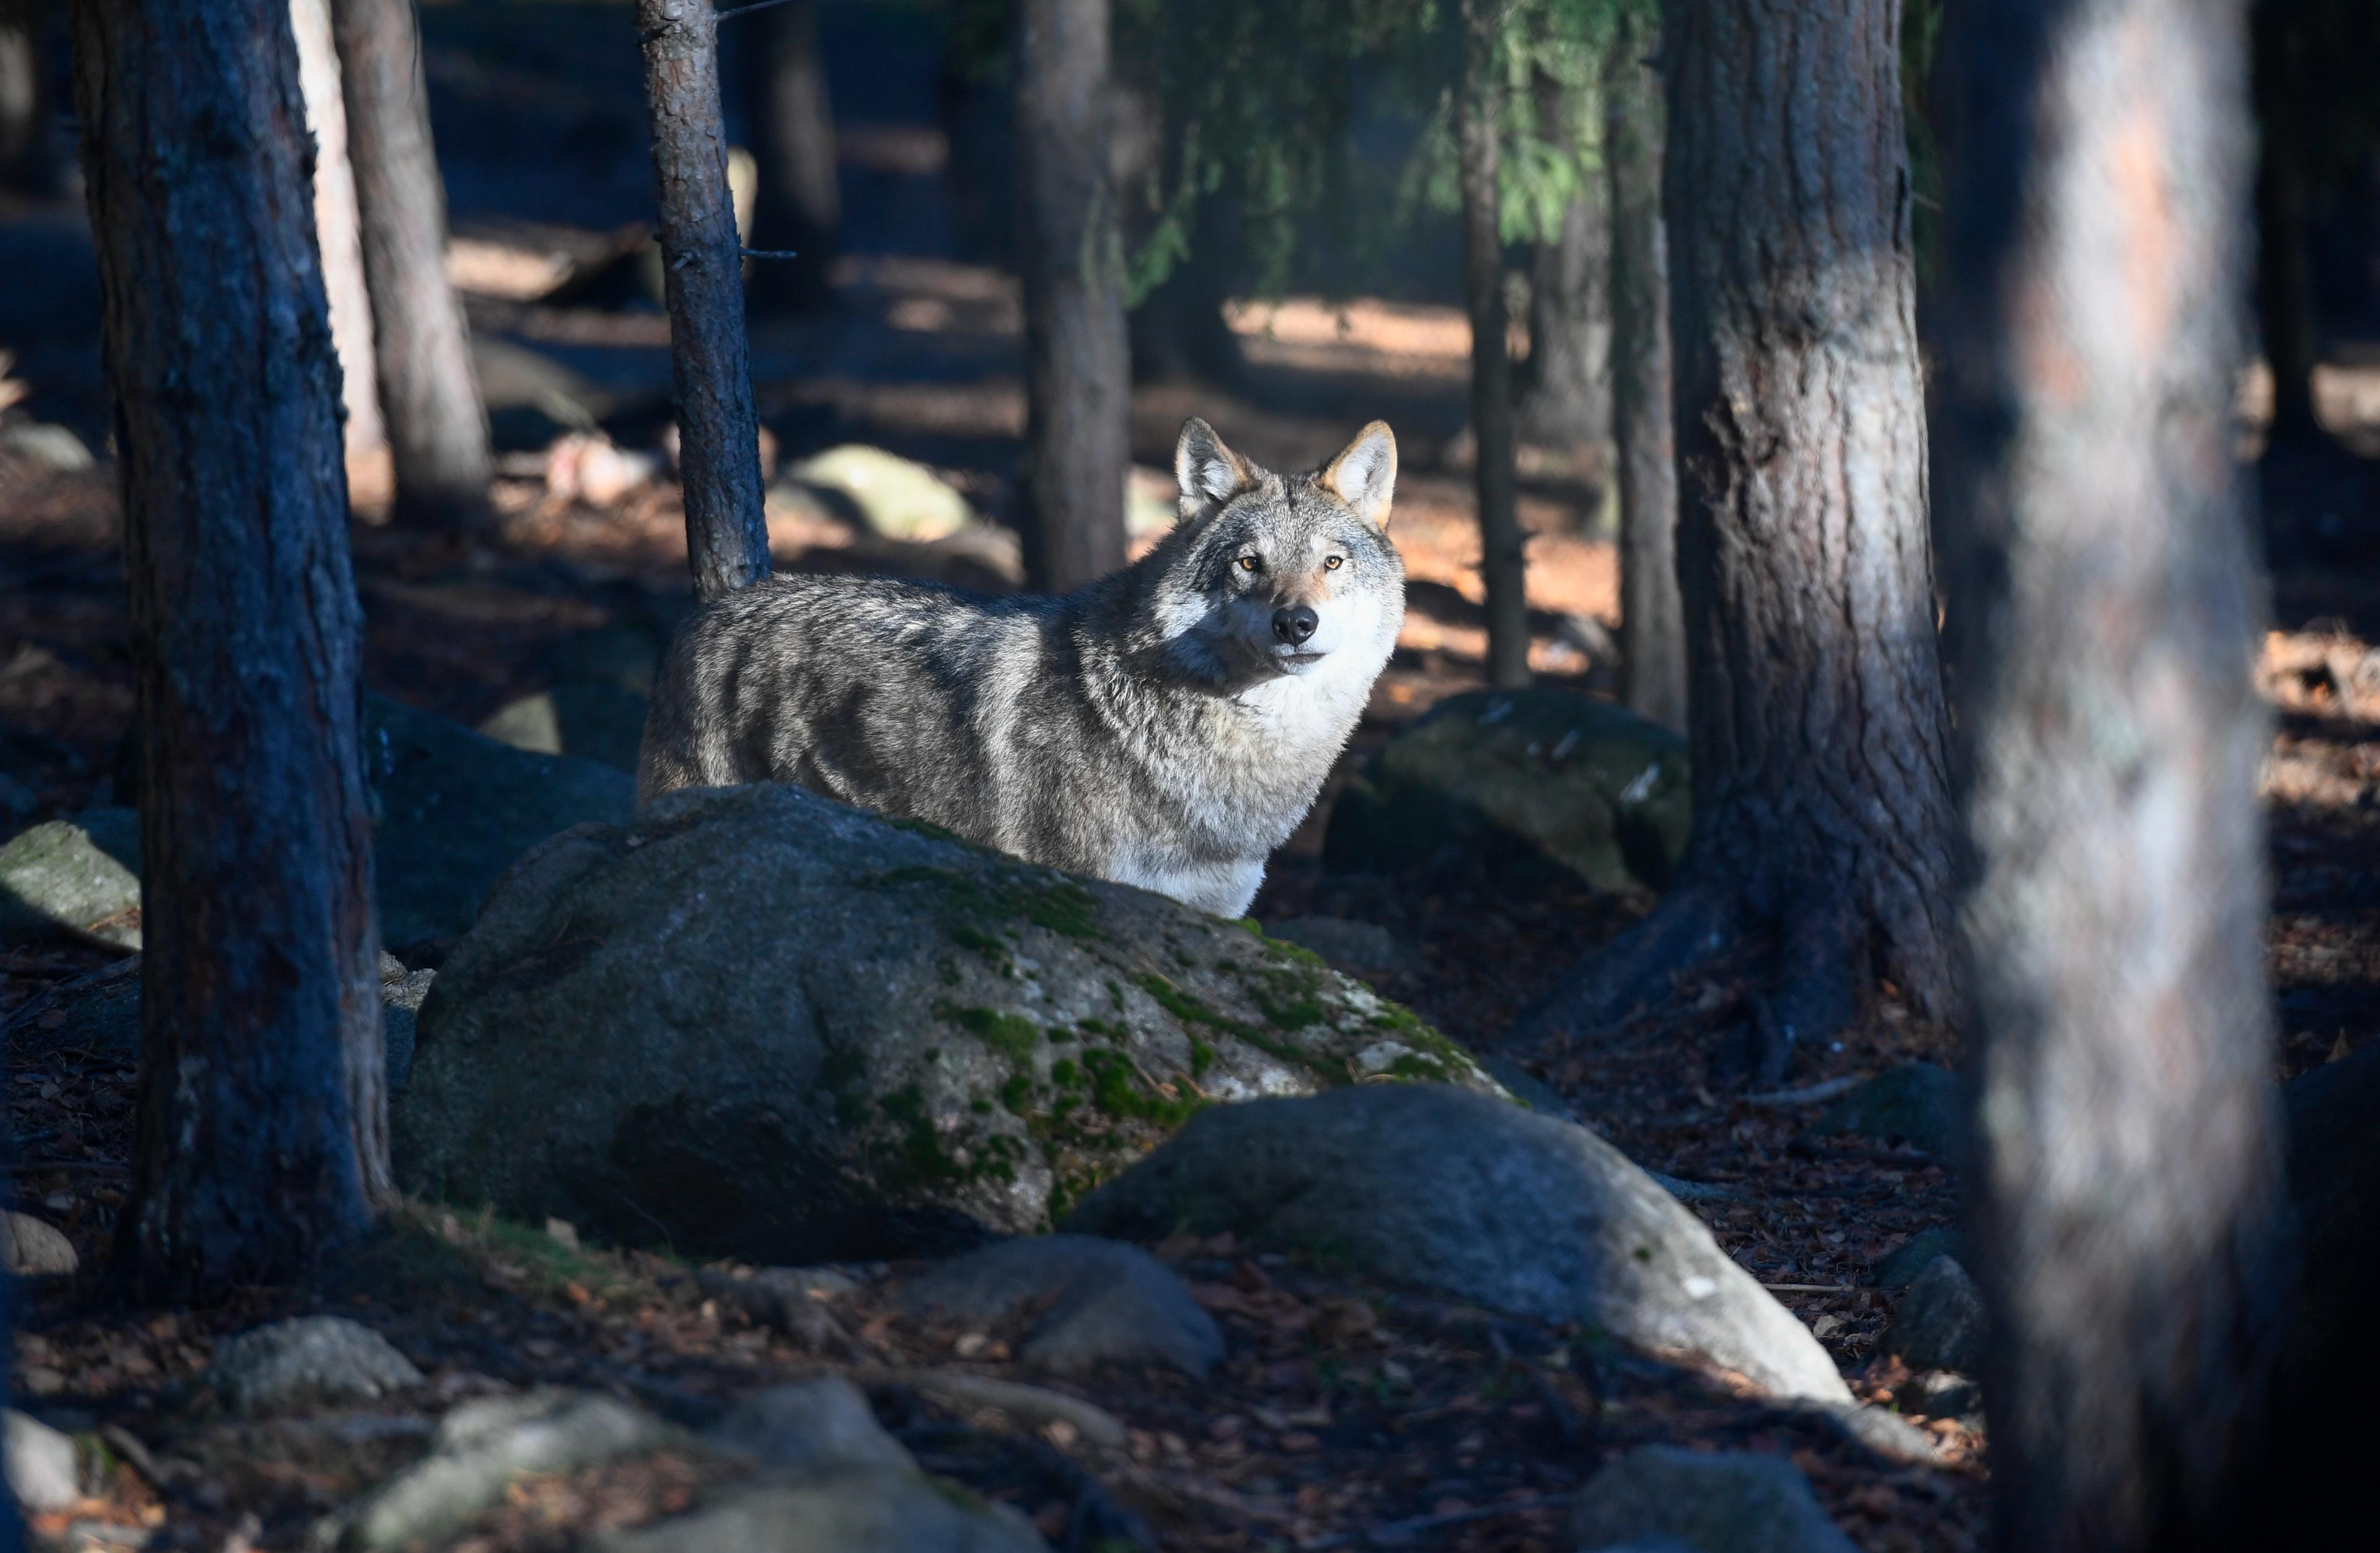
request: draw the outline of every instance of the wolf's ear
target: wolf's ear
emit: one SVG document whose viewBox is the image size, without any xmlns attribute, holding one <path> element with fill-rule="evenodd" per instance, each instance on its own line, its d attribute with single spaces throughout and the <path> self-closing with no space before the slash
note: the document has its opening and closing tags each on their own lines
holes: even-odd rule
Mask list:
<svg viewBox="0 0 2380 1553">
<path fill-rule="evenodd" d="M 1255 481 L 1253 468 L 1225 446 L 1210 425 L 1202 419 L 1194 416 L 1184 422 L 1177 445 L 1175 464 L 1183 517 L 1187 518 L 1218 507 Z"/>
<path fill-rule="evenodd" d="M 1385 422 L 1376 421 L 1367 425 L 1320 473 L 1320 482 L 1339 495 L 1359 518 L 1383 528 L 1387 527 L 1397 471 L 1397 450 L 1392 432 Z"/>
</svg>

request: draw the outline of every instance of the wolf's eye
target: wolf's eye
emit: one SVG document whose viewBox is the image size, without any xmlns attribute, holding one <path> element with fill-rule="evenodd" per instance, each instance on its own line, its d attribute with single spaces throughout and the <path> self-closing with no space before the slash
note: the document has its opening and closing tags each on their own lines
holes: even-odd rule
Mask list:
<svg viewBox="0 0 2380 1553">
<path fill-rule="evenodd" d="M 1260 560 L 1256 556 L 1251 555 L 1240 557 L 1237 563 L 1242 570 L 1253 573 L 1260 569 Z"/>
<path fill-rule="evenodd" d="M 1326 558 L 1324 565 L 1326 569 L 1334 571 L 1341 569 L 1344 565 L 1345 557 L 1341 556 L 1334 555 Z"/>
</svg>

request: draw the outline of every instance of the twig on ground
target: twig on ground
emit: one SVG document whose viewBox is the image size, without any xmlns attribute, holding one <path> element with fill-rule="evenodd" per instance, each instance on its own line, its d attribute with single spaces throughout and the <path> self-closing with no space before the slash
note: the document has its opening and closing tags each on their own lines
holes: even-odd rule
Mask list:
<svg viewBox="0 0 2380 1553">
<path fill-rule="evenodd" d="M 1847 1093 L 1865 1080 L 1865 1074 L 1852 1074 L 1827 1081 L 1802 1089 L 1773 1091 L 1740 1096 L 1743 1104 L 1774 1107 L 1789 1107 L 1818 1104 Z"/>
</svg>

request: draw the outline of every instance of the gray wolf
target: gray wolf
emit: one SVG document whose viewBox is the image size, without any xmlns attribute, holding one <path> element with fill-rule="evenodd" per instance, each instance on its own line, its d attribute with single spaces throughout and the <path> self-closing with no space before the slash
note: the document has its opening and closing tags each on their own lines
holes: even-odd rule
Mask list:
<svg viewBox="0 0 2380 1553">
<path fill-rule="evenodd" d="M 1267 859 L 1308 813 L 1396 642 L 1404 611 L 1404 568 L 1386 532 L 1398 461 L 1391 430 L 1377 421 L 1315 473 L 1282 477 L 1232 452 L 1204 421 L 1184 425 L 1176 450 L 1180 521 L 1141 559 L 1068 595 L 986 598 L 931 584 L 886 580 L 780 575 L 707 605 L 680 630 L 662 663 L 639 752 L 639 800 L 684 787 L 785 781 L 896 818 L 921 820 L 1030 862 L 1143 887 L 1230 918 L 1244 914 L 1261 884 Z"/>
</svg>

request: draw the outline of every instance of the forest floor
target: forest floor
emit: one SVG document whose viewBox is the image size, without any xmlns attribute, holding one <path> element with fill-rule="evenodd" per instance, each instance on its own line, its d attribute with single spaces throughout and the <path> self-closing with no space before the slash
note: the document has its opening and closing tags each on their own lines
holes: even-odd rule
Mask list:
<svg viewBox="0 0 2380 1553">
<path fill-rule="evenodd" d="M 101 1435 L 113 1454 L 103 1494 L 39 1523 L 56 1547 L 296 1548 L 318 1514 L 421 1449 L 428 1419 L 460 1397 L 541 1382 L 602 1388 L 678 1416 L 823 1367 L 852 1372 L 927 1465 L 1019 1506 L 1058 1546 L 1101 1494 L 1144 1517 L 1168 1549 L 1426 1547 L 1555 1553 L 1566 1498 L 1607 1454 L 1657 1440 L 1790 1452 L 1854 1542 L 1877 1553 L 1982 1545 L 1988 1444 L 1950 1419 L 1920 1421 L 1943 1449 L 1938 1465 L 1894 1462 L 1730 1384 L 1589 1346 L 1574 1332 L 1480 1312 L 1211 1241 L 1162 1247 L 1225 1331 L 1232 1357 L 1205 1383 L 1153 1373 L 1061 1383 L 1123 1421 L 1123 1448 L 937 1407 L 913 1381 L 929 1368 L 1011 1376 L 1010 1332 L 939 1330 L 899 1314 L 885 1292 L 899 1269 L 857 1268 L 865 1287 L 836 1308 L 863 1356 L 830 1361 L 707 1296 L 693 1268 L 647 1253 L 572 1249 L 539 1231 L 411 1205 L 358 1264 L 302 1296 L 263 1292 L 208 1313 L 125 1309 L 107 1301 L 103 1274 L 128 1176 L 134 1073 L 97 1055 L 64 1053 L 6 1080 L 14 1204 L 66 1229 L 84 1272 L 25 1288 L 9 1379 L 21 1404 Z M 613 145 L 634 64 L 602 89 L 478 68 L 433 34 L 427 60 L 437 110 L 478 128 L 489 165 L 448 169 L 460 233 L 452 262 L 479 334 L 516 370 L 494 405 L 504 454 L 498 532 L 472 543 L 393 531 L 362 504 L 353 538 L 372 689 L 470 725 L 547 682 L 552 644 L 613 621 L 670 620 L 685 607 L 682 515 L 667 481 L 593 503 L 547 482 L 556 402 L 633 444 L 667 417 L 666 324 L 601 274 L 606 218 L 560 207 L 498 221 L 477 192 L 564 186 L 579 147 Z M 2267 936 L 2284 1079 L 2346 1054 L 2380 1026 L 2380 367 L 2330 368 L 2323 400 L 2342 448 L 2280 455 L 2264 471 L 2277 622 L 2257 669 L 2277 717 L 2265 785 L 2274 899 Z M 1746 987 L 1722 966 L 1613 1039 L 1531 1057 L 1585 1121 L 1645 1166 L 1732 1193 L 1694 1206 L 1724 1247 L 1801 1316 L 1872 1400 L 1893 1377 L 1868 1366 L 1890 1306 L 1870 1269 L 1912 1234 L 1961 1217 L 1951 1162 L 1907 1149 L 1805 1136 L 1806 1108 L 1751 1102 L 1727 1078 Z M 1443 697 L 1478 685 L 1484 630 L 1463 437 L 1465 333 L 1452 310 L 1377 301 L 1333 307 L 1308 300 L 1234 311 L 1251 371 L 1233 393 L 1165 383 L 1136 393 L 1132 443 L 1141 484 L 1161 491 L 1181 418 L 1201 413 L 1238 449 L 1273 467 L 1311 467 L 1376 415 L 1396 427 L 1402 464 L 1392 532 L 1413 577 L 1407 630 L 1340 775 Z M 844 145 L 846 208 L 897 238 L 842 262 L 831 315 L 754 326 L 754 369 L 764 417 L 787 459 L 849 441 L 923 460 L 998 519 L 1024 421 L 1014 282 L 897 234 L 935 225 L 943 144 L 915 122 L 854 126 Z M 108 800 L 133 706 L 111 471 L 59 471 L 0 451 L 0 833 Z M 1400 880 L 1326 874 L 1318 846 L 1337 781 L 1277 862 L 1254 913 L 1266 922 L 1318 912 L 1377 922 L 1415 952 L 1411 970 L 1374 979 L 1451 1035 L 1487 1051 L 1582 952 L 1626 927 L 1649 902 L 1457 867 Z M 196 1382 L 219 1338 L 305 1309 L 336 1309 L 385 1331 L 431 1378 L 331 1442 L 307 1421 L 237 1425 Z M 1609 693 L 1594 629 L 1617 624 L 1616 571 L 1596 471 L 1534 450 L 1523 468 L 1536 667 L 1548 681 Z M 577 1529 L 646 1520 L 686 1501 L 708 1467 L 667 1461 L 524 1483 L 460 1545 L 483 1553 L 566 1548 Z M 811 511 L 771 514 L 780 567 L 910 572 L 995 589 L 1015 585 L 1000 557 L 870 541 Z M 87 299 L 67 298 L 9 346 L 33 397 L 15 415 L 68 422 L 96 446 L 103 436 Z M 1788 1081 L 1803 1087 L 1920 1058 L 1956 1065 L 1956 1042 L 1888 997 Z M 21 275 L 89 266 L 73 212 L 0 209 L 0 262 Z M 0 1020 L 44 989 L 107 964 L 99 950 L 52 947 L 0 952 Z M 579 190 L 642 179 L 633 133 Z"/>
</svg>

